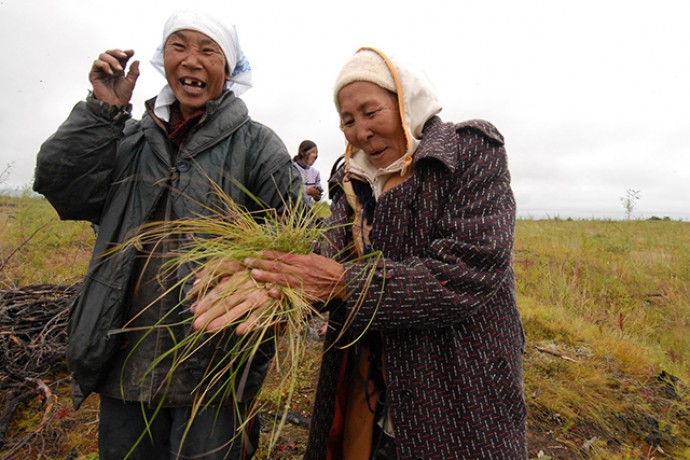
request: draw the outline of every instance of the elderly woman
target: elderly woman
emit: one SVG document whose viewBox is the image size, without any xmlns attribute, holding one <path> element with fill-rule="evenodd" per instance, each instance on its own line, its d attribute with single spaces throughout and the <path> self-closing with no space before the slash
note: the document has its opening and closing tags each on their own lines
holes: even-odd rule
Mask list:
<svg viewBox="0 0 690 460">
<path fill-rule="evenodd" d="M 437 115 L 441 107 L 427 82 L 375 49 L 363 48 L 343 66 L 335 85 L 335 103 L 348 144 L 344 168 L 334 178 L 341 186 L 333 198 L 330 243 L 320 254 L 300 255 L 269 252 L 245 261 L 257 281 L 303 287 L 310 295 L 327 303 L 330 320 L 305 459 L 526 459 L 525 411 L 521 357 L 524 336 L 516 304 L 511 255 L 514 237 L 515 205 L 502 135 L 487 121 L 444 123 Z M 247 328 L 251 326 L 253 302 L 238 300 L 236 305 L 197 304 L 198 323 L 214 318 L 214 328 L 249 311 Z M 383 256 L 375 266 L 358 260 L 358 256 L 377 252 Z M 349 256 L 342 256 L 342 248 L 350 248 Z"/>
<path fill-rule="evenodd" d="M 100 393 L 99 458 L 121 460 L 127 456 L 144 459 L 174 458 L 249 459 L 258 444 L 258 424 L 245 423 L 242 408 L 249 404 L 264 380 L 272 350 L 268 349 L 251 364 L 245 386 L 234 395 L 212 401 L 197 413 L 191 409 L 199 400 L 199 382 L 216 364 L 216 350 L 235 338 L 231 332 L 215 338 L 173 371 L 170 360 L 161 357 L 190 332 L 188 327 L 177 324 L 192 314 L 179 307 L 180 292 L 172 288 L 179 280 L 158 278 L 166 254 L 182 243 L 172 238 L 158 244 L 108 254 L 109 249 L 130 239 L 144 223 L 208 215 L 223 204 L 214 199 L 218 187 L 241 206 L 258 212 L 258 202 L 281 211 L 285 203 L 297 200 L 302 187 L 285 146 L 272 130 L 250 119 L 246 105 L 237 95 L 252 85 L 251 68 L 240 47 L 235 28 L 200 12 L 186 11 L 173 14 L 165 24 L 162 41 L 151 62 L 168 81 L 157 97 L 148 101 L 141 121 L 132 120 L 130 100 L 140 71 L 137 60 L 125 69 L 134 52 L 114 49 L 101 53 L 88 74 L 93 89 L 86 101 L 79 102 L 59 130 L 40 147 L 34 189 L 45 195 L 63 219 L 89 220 L 99 227 L 92 261 L 80 295 L 71 312 L 67 353 L 75 384 L 75 403 L 77 407 L 90 392 Z M 237 430 L 241 424 L 251 432 L 248 439 Z M 126 333 L 113 333 L 124 326 Z"/>
</svg>

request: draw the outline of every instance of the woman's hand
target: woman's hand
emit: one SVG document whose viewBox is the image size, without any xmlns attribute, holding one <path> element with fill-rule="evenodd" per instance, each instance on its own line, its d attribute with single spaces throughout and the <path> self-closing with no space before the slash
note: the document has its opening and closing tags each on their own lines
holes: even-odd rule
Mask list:
<svg viewBox="0 0 690 460">
<path fill-rule="evenodd" d="M 192 288 L 186 296 L 191 300 L 196 300 L 191 309 L 195 316 L 193 324 L 194 329 L 215 332 L 234 323 L 239 319 L 248 314 L 247 319 L 236 327 L 236 334 L 244 334 L 254 325 L 259 315 L 260 309 L 271 301 L 270 293 L 275 297 L 280 295 L 276 291 L 272 291 L 252 280 L 246 267 L 238 262 L 226 258 L 218 257 L 207 262 L 204 266 L 196 275 L 196 279 Z"/>
<path fill-rule="evenodd" d="M 322 195 L 322 191 L 318 188 L 314 186 L 309 186 L 306 190 L 307 195 L 311 196 L 315 201 L 319 201 L 321 199 Z"/>
<path fill-rule="evenodd" d="M 255 281 L 303 290 L 307 298 L 313 302 L 325 302 L 334 297 L 343 298 L 345 294 L 344 274 L 345 270 L 343 265 L 332 259 L 314 253 L 305 255 L 284 253 L 276 251 L 263 251 L 256 257 L 247 258 L 242 262 L 251 269 L 251 276 Z"/>
<path fill-rule="evenodd" d="M 237 326 L 236 332 L 239 336 L 257 325 L 263 308 L 281 296 L 280 291 L 272 286 L 276 285 L 303 290 L 307 299 L 313 302 L 325 302 L 332 298 L 344 296 L 344 267 L 332 259 L 315 254 L 302 255 L 285 253 L 274 251 L 263 251 L 256 257 L 247 258 L 241 263 L 220 258 L 209 262 L 197 275 L 197 280 L 187 296 L 191 299 L 197 299 L 190 309 L 196 315 L 193 324 L 194 329 L 214 332 L 235 323 L 246 315 L 246 319 Z"/>
<path fill-rule="evenodd" d="M 234 260 L 221 257 L 216 257 L 206 262 L 203 267 L 196 274 L 196 279 L 192 288 L 187 295 L 188 299 L 193 300 L 211 289 L 224 278 L 229 277 L 238 272 L 245 271 L 246 267 L 240 263 Z"/>
<path fill-rule="evenodd" d="M 249 271 L 245 269 L 224 277 L 205 293 L 197 291 L 194 295 L 201 296 L 192 306 L 191 311 L 196 315 L 192 327 L 196 330 L 205 330 L 209 332 L 215 332 L 235 323 L 243 317 L 247 318 L 236 327 L 236 334 L 241 335 L 249 331 L 256 323 L 260 316 L 261 309 L 275 299 L 269 295 L 271 290 L 258 284 L 251 278 Z"/>
<path fill-rule="evenodd" d="M 89 79 L 92 85 L 93 93 L 96 98 L 112 106 L 119 107 L 127 105 L 131 99 L 136 82 L 139 76 L 139 61 L 135 61 L 129 66 L 129 71 L 125 73 L 125 68 L 127 63 L 134 54 L 134 50 L 126 50 L 112 49 L 100 54 L 97 60 L 93 62 L 92 67 L 89 73 Z"/>
</svg>

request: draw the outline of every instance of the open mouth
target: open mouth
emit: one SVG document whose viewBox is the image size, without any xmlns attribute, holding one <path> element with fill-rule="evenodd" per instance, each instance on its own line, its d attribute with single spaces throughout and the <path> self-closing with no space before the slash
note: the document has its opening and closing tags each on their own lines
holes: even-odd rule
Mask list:
<svg viewBox="0 0 690 460">
<path fill-rule="evenodd" d="M 373 151 L 372 151 L 369 153 L 370 157 L 378 157 L 382 155 L 385 151 L 386 150 L 384 147 L 384 149 Z"/>
<path fill-rule="evenodd" d="M 183 86 L 197 90 L 203 89 L 206 87 L 206 83 L 199 80 L 197 80 L 189 78 L 181 78 L 179 81 Z"/>
</svg>

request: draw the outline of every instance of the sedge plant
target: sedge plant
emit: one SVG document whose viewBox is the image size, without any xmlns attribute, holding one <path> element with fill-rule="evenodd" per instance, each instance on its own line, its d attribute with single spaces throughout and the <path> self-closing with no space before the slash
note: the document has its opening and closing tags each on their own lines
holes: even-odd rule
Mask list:
<svg viewBox="0 0 690 460">
<path fill-rule="evenodd" d="M 181 340 L 176 340 L 172 349 L 164 351 L 149 367 L 148 374 L 163 363 L 171 363 L 160 393 L 164 396 L 167 386 L 183 363 L 204 347 L 218 347 L 213 351 L 214 358 L 196 387 L 191 417 L 183 437 L 183 441 L 197 413 L 210 407 L 227 410 L 222 403 L 229 400 L 236 403 L 233 408 L 245 423 L 262 410 L 261 388 L 249 408 L 237 402 L 246 400 L 245 389 L 251 364 L 266 346 L 275 350 L 272 362 L 279 376 L 278 389 L 283 396 L 281 410 L 275 411 L 267 442 L 269 452 L 273 449 L 285 424 L 297 384 L 298 369 L 306 348 L 309 322 L 314 318 L 323 318 L 323 313 L 315 306 L 324 301 L 312 299 L 300 286 L 269 286 L 281 293 L 258 311 L 259 315 L 250 329 L 242 335 L 234 335 L 234 329 L 246 318 L 241 318 L 214 332 L 192 329 L 193 316 L 190 312 L 180 321 L 171 323 L 168 319 L 187 311 L 190 303 L 183 295 L 178 305 L 156 324 L 147 327 L 137 345 L 141 344 L 149 334 L 160 328 L 185 327 L 188 332 Z M 223 267 L 229 261 L 240 265 L 245 258 L 255 256 L 263 250 L 274 250 L 287 253 L 308 254 L 321 244 L 328 244 L 326 236 L 329 230 L 315 213 L 301 202 L 285 204 L 286 211 L 279 215 L 275 209 L 265 209 L 259 212 L 250 212 L 238 205 L 218 186 L 214 185 L 215 192 L 220 199 L 222 210 L 203 206 L 207 214 L 172 221 L 148 223 L 141 228 L 138 234 L 113 250 L 138 249 L 173 238 L 185 241 L 162 267 L 159 278 L 173 280 L 172 285 L 161 297 L 172 292 L 182 292 L 195 281 L 202 270 L 204 275 L 194 288 L 199 299 L 213 290 L 220 302 L 234 294 L 238 286 L 253 283 L 258 290 L 270 288 L 253 280 L 247 268 L 233 273 L 229 283 L 220 283 L 227 275 Z M 382 254 L 376 252 L 355 259 L 367 265 L 370 280 Z M 132 331 L 131 322 L 109 333 L 114 334 Z M 148 425 L 162 407 L 163 396 L 147 421 Z M 344 331 L 357 310 L 357 304 L 343 327 Z M 351 248 L 344 248 L 335 258 L 351 252 Z M 244 192 L 253 198 L 249 191 L 237 184 Z M 240 426 L 236 433 L 244 433 L 244 426 Z M 284 346 L 278 347 L 278 341 L 282 337 Z M 349 346 L 356 342 L 356 338 L 344 346 Z M 230 333 L 234 336 L 229 340 L 224 340 Z M 140 441 L 149 433 L 143 432 Z"/>
</svg>

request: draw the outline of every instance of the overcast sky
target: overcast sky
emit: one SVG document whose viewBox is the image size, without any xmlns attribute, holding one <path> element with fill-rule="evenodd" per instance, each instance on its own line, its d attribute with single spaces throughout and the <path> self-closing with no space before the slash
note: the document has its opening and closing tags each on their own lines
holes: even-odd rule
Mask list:
<svg viewBox="0 0 690 460">
<path fill-rule="evenodd" d="M 319 145 L 318 167 L 325 182 L 332 164 L 345 145 L 333 104 L 332 87 L 340 67 L 360 46 L 374 46 L 422 69 L 437 88 L 443 105 L 442 118 L 451 122 L 483 117 L 495 124 L 505 137 L 519 217 L 624 218 L 622 199 L 628 189 L 640 191 L 633 217 L 644 218 L 654 216 L 690 220 L 690 17 L 687 1 L 524 0 L 438 0 L 260 1 L 187 1 L 0 0 L 0 35 L 4 47 L 0 91 L 0 171 L 12 165 L 3 187 L 30 185 L 38 149 L 90 87 L 87 76 L 92 61 L 107 48 L 132 48 L 143 65 L 133 100 L 135 117 L 140 118 L 145 100 L 156 95 L 165 81 L 148 62 L 160 39 L 163 24 L 172 11 L 194 5 L 236 25 L 241 44 L 253 68 L 255 86 L 242 96 L 253 118 L 275 129 L 293 155 L 302 139 L 312 139 Z"/>
</svg>

